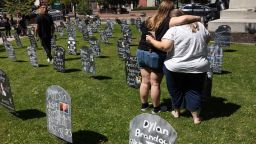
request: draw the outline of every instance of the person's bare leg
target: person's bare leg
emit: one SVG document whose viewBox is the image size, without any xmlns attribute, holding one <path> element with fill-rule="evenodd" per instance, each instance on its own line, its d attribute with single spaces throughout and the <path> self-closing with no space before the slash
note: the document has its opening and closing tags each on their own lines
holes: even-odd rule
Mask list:
<svg viewBox="0 0 256 144">
<path fill-rule="evenodd" d="M 193 112 L 191 112 L 193 118 L 194 124 L 200 124 L 201 123 L 201 119 L 199 115 L 199 112 L 197 111 Z"/>
<path fill-rule="evenodd" d="M 162 79 L 163 75 L 164 74 L 160 73 L 151 72 L 150 76 L 151 90 L 151 96 L 152 102 L 154 107 L 156 107 L 160 106 L 160 86 Z"/>
<path fill-rule="evenodd" d="M 139 71 L 141 71 L 142 83 L 141 81 L 140 90 L 140 96 L 141 102 L 142 104 L 147 103 L 148 103 L 148 96 L 150 88 L 150 70 L 146 68 L 143 68 Z"/>
</svg>

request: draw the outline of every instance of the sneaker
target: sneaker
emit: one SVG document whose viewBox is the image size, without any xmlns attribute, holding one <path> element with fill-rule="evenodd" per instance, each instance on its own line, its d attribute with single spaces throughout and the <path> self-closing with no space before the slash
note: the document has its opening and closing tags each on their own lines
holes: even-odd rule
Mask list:
<svg viewBox="0 0 256 144">
<path fill-rule="evenodd" d="M 141 107 L 141 111 L 144 112 L 148 109 L 149 109 L 150 106 L 149 103 L 148 103 L 143 104 L 142 102 Z"/>
<path fill-rule="evenodd" d="M 48 58 L 47 57 L 47 62 L 50 63 L 50 59 Z"/>
<path fill-rule="evenodd" d="M 162 106 L 159 108 L 156 107 L 155 109 L 155 106 L 151 112 L 152 114 L 156 114 L 162 112 L 166 112 L 167 110 L 167 106 Z"/>
<path fill-rule="evenodd" d="M 179 118 L 179 111 L 177 110 L 172 110 L 171 113 L 172 114 L 174 118 Z"/>
<path fill-rule="evenodd" d="M 53 60 L 54 59 L 50 60 L 50 64 L 53 64 Z"/>
</svg>

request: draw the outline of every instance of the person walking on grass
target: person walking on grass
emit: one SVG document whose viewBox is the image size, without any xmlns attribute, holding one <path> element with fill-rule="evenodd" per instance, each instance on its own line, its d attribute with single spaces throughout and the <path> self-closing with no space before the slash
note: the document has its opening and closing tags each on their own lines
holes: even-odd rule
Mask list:
<svg viewBox="0 0 256 144">
<path fill-rule="evenodd" d="M 193 119 L 194 123 L 197 124 L 201 123 L 201 119 L 199 115 L 201 108 L 201 102 L 202 92 L 206 75 L 206 73 L 209 69 L 209 63 L 207 59 L 207 45 L 210 39 L 210 35 L 202 23 L 198 22 L 194 22 L 194 23 L 178 26 L 173 27 L 169 29 L 160 41 L 156 40 L 148 34 L 145 39 L 154 46 L 160 50 L 167 52 L 167 58 L 164 64 L 164 72 L 166 76 L 167 87 L 172 100 L 172 104 L 173 110 L 171 113 L 175 118 L 179 118 L 181 105 L 184 101 L 185 108 L 191 112 Z M 184 13 L 180 10 L 176 10 L 172 12 L 178 16 Z"/>
<path fill-rule="evenodd" d="M 167 107 L 161 107 L 160 102 L 160 85 L 162 80 L 163 74 L 163 63 L 166 57 L 166 52 L 161 51 L 146 42 L 146 35 L 153 33 L 153 34 L 157 40 L 161 40 L 162 37 L 171 26 L 198 21 L 199 21 L 201 17 L 189 15 L 185 15 L 180 17 L 176 17 L 172 18 L 170 15 L 170 11 L 174 9 L 174 3 L 170 0 L 162 0 L 159 6 L 157 13 L 153 16 L 146 19 L 142 24 L 141 29 L 142 33 L 138 48 L 136 53 L 137 59 L 139 65 L 142 78 L 139 92 L 140 92 L 141 107 L 141 111 L 146 111 L 149 107 L 148 99 L 149 91 L 151 96 L 153 107 L 152 113 L 155 114 L 159 112 L 167 110 Z M 156 53 L 159 57 L 158 63 L 157 67 L 152 68 L 144 63 L 149 60 L 146 60 L 144 56 L 145 51 L 151 51 Z"/>
<path fill-rule="evenodd" d="M 48 14 L 47 5 L 45 3 L 41 3 L 39 6 L 39 11 L 38 9 L 39 14 L 36 18 L 36 25 L 37 23 L 36 30 L 36 35 L 39 36 L 40 39 L 43 47 L 47 55 L 47 62 L 52 63 L 53 63 L 53 58 L 51 52 L 51 39 L 53 35 L 54 31 L 54 23 L 52 17 Z"/>
</svg>

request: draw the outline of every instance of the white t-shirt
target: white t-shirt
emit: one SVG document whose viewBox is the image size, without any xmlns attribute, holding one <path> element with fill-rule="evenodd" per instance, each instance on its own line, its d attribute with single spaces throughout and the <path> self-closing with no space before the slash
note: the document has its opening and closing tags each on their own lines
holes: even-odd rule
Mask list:
<svg viewBox="0 0 256 144">
<path fill-rule="evenodd" d="M 207 40 L 210 35 L 202 23 L 198 22 L 198 25 L 199 29 L 197 32 L 193 33 L 191 29 L 189 23 L 188 25 L 176 26 L 169 29 L 163 37 L 162 39 L 174 40 L 174 46 L 172 50 L 167 54 L 167 59 L 164 63 L 167 69 L 173 72 L 192 73 L 200 73 L 207 72 L 209 69 L 209 63 L 207 59 Z"/>
</svg>

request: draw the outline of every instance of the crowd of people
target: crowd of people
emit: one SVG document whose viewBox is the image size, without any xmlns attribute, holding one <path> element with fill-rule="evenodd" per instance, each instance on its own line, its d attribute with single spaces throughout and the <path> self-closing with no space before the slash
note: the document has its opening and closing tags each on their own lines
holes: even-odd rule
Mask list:
<svg viewBox="0 0 256 144">
<path fill-rule="evenodd" d="M 146 19 L 142 26 L 142 33 L 140 43 L 136 54 L 141 73 L 142 79 L 140 90 L 141 110 L 144 111 L 150 107 L 148 100 L 149 90 L 151 96 L 153 107 L 152 113 L 155 114 L 166 109 L 160 105 L 160 87 L 163 75 L 165 75 L 167 86 L 171 99 L 172 110 L 171 113 L 177 119 L 180 115 L 180 109 L 183 107 L 191 112 L 195 124 L 201 123 L 200 111 L 201 109 L 201 101 L 204 82 L 206 77 L 206 73 L 209 69 L 209 63 L 207 59 L 207 44 L 209 41 L 209 33 L 200 21 L 200 17 L 188 15 L 184 15 L 181 10 L 174 9 L 174 3 L 170 0 L 162 0 L 159 6 L 158 11 L 155 15 Z"/>
</svg>

